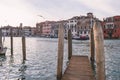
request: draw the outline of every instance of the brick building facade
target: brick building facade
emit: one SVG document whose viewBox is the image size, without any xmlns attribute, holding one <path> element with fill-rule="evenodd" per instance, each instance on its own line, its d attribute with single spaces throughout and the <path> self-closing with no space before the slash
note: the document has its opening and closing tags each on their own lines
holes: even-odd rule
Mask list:
<svg viewBox="0 0 120 80">
<path fill-rule="evenodd" d="M 104 37 L 105 38 L 120 38 L 120 16 L 112 16 L 114 17 L 109 17 L 103 20 L 103 24 L 101 25 L 103 25 Z"/>
</svg>

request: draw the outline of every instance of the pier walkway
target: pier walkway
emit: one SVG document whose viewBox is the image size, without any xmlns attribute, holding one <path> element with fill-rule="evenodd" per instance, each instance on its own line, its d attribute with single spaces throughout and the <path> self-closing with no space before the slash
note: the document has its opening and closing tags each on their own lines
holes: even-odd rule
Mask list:
<svg viewBox="0 0 120 80">
<path fill-rule="evenodd" d="M 93 70 L 92 70 L 90 62 L 87 56 L 72 56 L 69 62 L 68 66 L 63 75 L 62 80 L 95 80 L 94 73 L 93 75 Z"/>
</svg>

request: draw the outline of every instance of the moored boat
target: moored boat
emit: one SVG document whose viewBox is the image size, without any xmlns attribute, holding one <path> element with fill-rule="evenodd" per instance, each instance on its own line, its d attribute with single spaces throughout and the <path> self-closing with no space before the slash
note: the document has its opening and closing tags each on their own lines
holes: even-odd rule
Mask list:
<svg viewBox="0 0 120 80">
<path fill-rule="evenodd" d="M 89 40 L 89 36 L 80 36 L 80 39 L 83 40 Z"/>
<path fill-rule="evenodd" d="M 76 40 L 80 40 L 80 37 L 79 36 L 75 36 L 71 39 Z"/>
<path fill-rule="evenodd" d="M 73 36 L 72 39 L 75 40 L 89 40 L 89 36 Z M 63 37 L 67 40 L 67 36 Z"/>
</svg>

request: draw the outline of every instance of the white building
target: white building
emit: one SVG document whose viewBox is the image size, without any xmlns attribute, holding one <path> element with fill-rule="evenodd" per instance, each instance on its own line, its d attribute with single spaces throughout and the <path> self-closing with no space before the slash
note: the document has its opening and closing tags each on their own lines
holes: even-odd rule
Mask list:
<svg viewBox="0 0 120 80">
<path fill-rule="evenodd" d="M 71 29 L 72 33 L 72 35 L 76 35 L 77 34 L 77 30 L 76 26 L 77 28 L 77 23 L 79 18 L 80 17 L 76 16 L 70 19 L 68 19 L 67 26 L 67 30 L 70 29 Z"/>
<path fill-rule="evenodd" d="M 94 18 L 92 13 L 87 13 L 87 16 L 76 16 L 68 20 L 67 26 L 67 30 L 70 29 L 71 29 L 73 37 L 76 36 L 89 36 L 90 32 L 90 31 L 92 24 L 91 20 L 96 19 Z M 67 35 L 67 34 L 66 33 L 66 35 Z"/>
</svg>

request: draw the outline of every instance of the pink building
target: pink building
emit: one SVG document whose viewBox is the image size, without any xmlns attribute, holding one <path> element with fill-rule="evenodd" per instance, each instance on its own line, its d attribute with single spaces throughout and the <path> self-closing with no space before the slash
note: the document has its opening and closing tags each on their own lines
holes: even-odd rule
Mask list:
<svg viewBox="0 0 120 80">
<path fill-rule="evenodd" d="M 51 21 L 47 21 L 45 22 L 44 22 L 42 30 L 42 34 L 47 36 L 50 35 L 52 26 L 51 22 L 52 23 Z"/>
<path fill-rule="evenodd" d="M 38 31 L 39 29 L 40 35 L 49 36 L 50 35 L 52 31 L 52 27 L 53 23 L 56 23 L 53 21 L 44 21 L 46 22 L 37 23 L 36 27 L 37 29 Z"/>
</svg>

